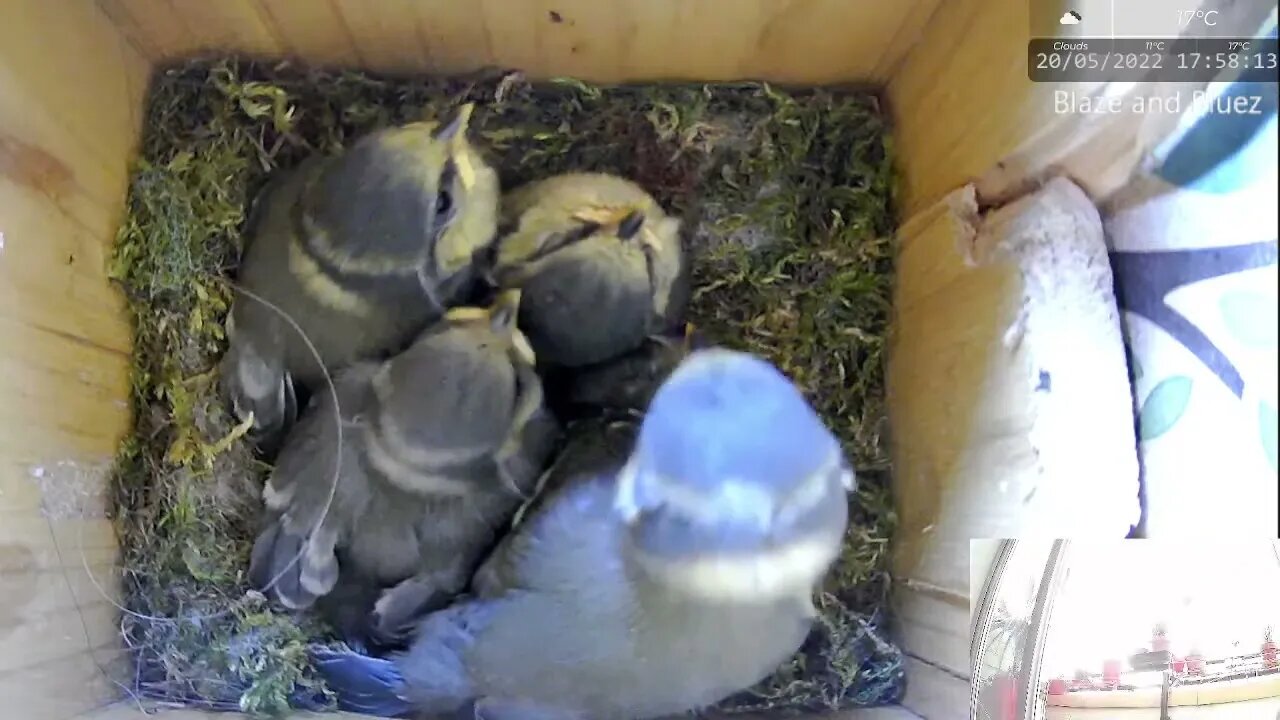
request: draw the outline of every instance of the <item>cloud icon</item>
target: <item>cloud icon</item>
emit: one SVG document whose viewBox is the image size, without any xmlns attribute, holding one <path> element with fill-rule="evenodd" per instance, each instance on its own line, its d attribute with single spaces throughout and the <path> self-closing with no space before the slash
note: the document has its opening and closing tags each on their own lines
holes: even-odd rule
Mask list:
<svg viewBox="0 0 1280 720">
<path fill-rule="evenodd" d="M 1082 19 L 1081 15 L 1077 12 L 1073 11 L 1068 11 L 1062 15 L 1058 22 L 1062 25 L 1075 25 L 1080 23 Z"/>
</svg>

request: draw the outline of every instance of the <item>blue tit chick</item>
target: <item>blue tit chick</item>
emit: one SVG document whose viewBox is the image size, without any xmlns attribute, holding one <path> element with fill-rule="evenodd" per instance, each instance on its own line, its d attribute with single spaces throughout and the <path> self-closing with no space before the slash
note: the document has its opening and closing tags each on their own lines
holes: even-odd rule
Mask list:
<svg viewBox="0 0 1280 720">
<path fill-rule="evenodd" d="M 604 472 L 576 472 L 563 482 L 548 481 L 551 493 L 502 543 L 476 575 L 471 596 L 423 619 L 407 652 L 378 659 L 348 651 L 314 650 L 317 667 L 345 709 L 385 716 L 462 713 L 486 720 L 647 720 L 706 707 L 765 678 L 802 645 L 816 614 L 811 595 L 838 555 L 848 519 L 848 493 L 856 483 L 837 440 L 791 382 L 771 364 L 747 354 L 713 348 L 690 354 L 655 394 L 628 456 Z"/>
<path fill-rule="evenodd" d="M 680 220 L 668 215 L 640 186 L 623 178 L 599 173 L 576 173 L 552 177 L 517 188 L 503 196 L 492 281 L 500 287 L 518 287 L 524 290 L 520 323 L 543 365 L 575 367 L 598 363 L 638 347 L 648 335 L 680 325 L 689 295 L 689 272 L 680 237 Z"/>
<path fill-rule="evenodd" d="M 462 589 L 522 500 L 530 494 L 557 440 L 557 426 L 545 409 L 531 351 L 515 325 L 519 292 L 506 292 L 489 309 L 453 308 L 404 352 L 385 362 L 359 361 L 335 376 L 335 394 L 319 392 L 288 436 L 264 492 L 267 519 L 252 551 L 249 573 L 252 584 L 289 609 L 318 608 L 350 642 L 394 644 L 421 613 L 441 607 Z"/>
<path fill-rule="evenodd" d="M 400 350 L 463 295 L 474 281 L 473 256 L 485 250 L 497 231 L 498 178 L 467 139 L 469 104 L 449 123 L 418 122 L 365 135 L 336 157 L 313 156 L 296 168 L 275 177 L 256 198 L 246 228 L 246 243 L 236 280 L 247 292 L 236 297 L 226 326 L 230 345 L 220 367 L 223 386 L 239 419 L 253 418 L 252 436 L 270 455 L 296 416 L 299 395 L 321 386 L 324 369 L 333 371 L 361 359 L 381 359 Z"/>
</svg>

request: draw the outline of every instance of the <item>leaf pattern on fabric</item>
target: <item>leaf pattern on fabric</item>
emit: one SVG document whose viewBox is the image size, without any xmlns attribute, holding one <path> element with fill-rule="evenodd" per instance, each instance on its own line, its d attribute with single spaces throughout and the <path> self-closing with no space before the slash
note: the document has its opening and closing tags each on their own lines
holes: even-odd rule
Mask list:
<svg viewBox="0 0 1280 720">
<path fill-rule="evenodd" d="M 1183 375 L 1177 375 L 1161 380 L 1143 402 L 1139 414 L 1140 440 L 1147 441 L 1154 439 L 1168 432 L 1183 416 L 1189 403 L 1193 383 L 1190 377 Z"/>
<path fill-rule="evenodd" d="M 1269 349 L 1277 347 L 1277 298 L 1255 290 L 1247 289 L 1232 289 L 1223 293 L 1219 299 L 1219 307 L 1228 330 L 1233 337 L 1248 347 L 1256 349 Z"/>
</svg>

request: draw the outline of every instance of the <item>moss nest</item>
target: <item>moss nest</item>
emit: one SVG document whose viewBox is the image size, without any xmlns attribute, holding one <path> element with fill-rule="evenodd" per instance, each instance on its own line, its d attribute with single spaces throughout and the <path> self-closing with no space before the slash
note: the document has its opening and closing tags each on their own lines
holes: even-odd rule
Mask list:
<svg viewBox="0 0 1280 720">
<path fill-rule="evenodd" d="M 230 59 L 188 61 L 156 74 L 148 99 L 140 154 L 133 169 L 127 207 L 109 271 L 125 292 L 135 328 L 131 390 L 136 426 L 122 448 L 114 475 L 113 508 L 125 566 L 124 637 L 135 661 L 135 694 L 167 703 L 268 714 L 284 712 L 292 698 L 327 696 L 308 663 L 307 647 L 327 639 L 325 627 L 273 608 L 247 586 L 245 575 L 265 472 L 217 391 L 216 363 L 226 344 L 223 324 L 234 291 L 223 281 L 236 267 L 247 206 L 271 170 L 295 165 L 312 152 L 332 152 L 374 128 L 438 115 L 469 100 L 477 103 L 471 130 L 498 168 L 504 187 L 571 169 L 609 171 L 637 180 L 667 208 L 690 223 L 695 284 L 689 319 L 714 342 L 765 355 L 795 379 L 841 439 L 860 474 L 845 551 L 819 598 L 820 620 L 810 641 L 775 677 L 724 702 L 718 712 L 839 708 L 897 701 L 905 688 L 901 653 L 883 638 L 888 591 L 888 542 L 893 530 L 885 424 L 883 357 L 890 307 L 894 180 L 886 119 L 873 94 L 822 89 L 786 91 L 760 83 L 597 87 L 569 79 L 531 84 L 515 73 L 485 73 L 463 78 L 394 78 Z"/>
</svg>

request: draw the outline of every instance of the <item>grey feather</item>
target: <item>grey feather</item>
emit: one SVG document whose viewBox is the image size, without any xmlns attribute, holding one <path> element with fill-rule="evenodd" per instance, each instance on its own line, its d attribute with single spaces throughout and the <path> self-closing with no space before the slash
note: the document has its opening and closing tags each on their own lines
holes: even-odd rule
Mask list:
<svg viewBox="0 0 1280 720">
<path fill-rule="evenodd" d="M 459 707 L 464 697 L 439 694 L 438 670 L 462 663 L 469 697 L 496 707 L 551 713 L 546 717 L 582 717 L 597 720 L 629 720 L 660 717 L 709 705 L 764 678 L 797 649 L 809 631 L 810 615 L 807 595 L 753 605 L 726 606 L 683 597 L 651 582 L 627 558 L 625 529 L 612 512 L 613 476 L 577 470 L 609 462 L 615 451 L 592 441 L 583 467 L 573 461 L 550 472 L 566 474 L 549 480 L 549 496 L 499 548 L 476 575 L 473 599 L 430 616 L 419 629 L 414 646 L 396 661 L 406 679 L 406 698 L 440 711 Z"/>
<path fill-rule="evenodd" d="M 520 322 L 542 364 L 575 367 L 601 362 L 639 346 L 648 335 L 660 331 L 682 319 L 687 296 L 679 290 L 687 271 L 678 220 L 668 216 L 640 186 L 622 178 L 602 174 L 582 173 L 552 177 L 517 188 L 503 198 L 503 223 L 511 232 L 499 239 L 495 275 L 503 287 L 519 287 L 524 291 Z"/>
<path fill-rule="evenodd" d="M 236 283 L 249 292 L 237 295 L 230 314 L 233 331 L 221 376 L 239 417 L 255 416 L 255 438 L 268 445 L 280 439 L 291 423 L 286 382 L 296 382 L 309 391 L 320 391 L 325 368 L 332 372 L 361 360 L 381 360 L 400 350 L 469 290 L 470 266 L 440 260 L 489 245 L 496 226 L 497 182 L 493 173 L 465 142 L 433 139 L 431 125 L 417 124 L 372 133 L 335 158 L 315 156 L 273 178 L 254 201 Z M 470 187 L 451 185 L 448 215 L 436 211 L 445 166 L 461 152 L 475 176 Z"/>
<path fill-rule="evenodd" d="M 814 413 L 792 383 L 765 362 L 740 353 L 714 351 L 691 356 L 660 389 L 636 433 L 636 418 L 613 422 L 599 418 L 571 425 L 565 450 L 540 481 L 540 491 L 473 579 L 471 595 L 421 620 L 409 649 L 387 663 L 344 657 L 342 679 L 355 697 L 372 686 L 383 706 L 439 714 L 490 709 L 497 718 L 590 718 L 594 720 L 652 720 L 709 706 L 762 680 L 800 647 L 814 617 L 811 595 L 838 554 L 848 517 L 842 458 L 828 428 L 800 423 L 794 432 L 816 434 L 816 438 L 757 432 Z M 719 471 L 745 452 L 768 481 L 746 486 L 739 474 Z M 749 436 L 727 429 L 722 439 L 705 421 L 709 415 L 720 422 L 745 415 L 756 432 Z M 641 473 L 675 446 L 693 457 L 661 474 Z M 798 440 L 803 447 L 827 447 L 832 456 L 818 462 L 792 450 Z"/>
<path fill-rule="evenodd" d="M 281 575 L 270 595 L 290 607 L 306 607 L 331 591 L 334 596 L 317 606 L 354 642 L 396 643 L 417 616 L 442 606 L 463 589 L 471 573 L 540 473 L 554 438 L 524 443 L 510 439 L 527 435 L 536 417 L 544 434 L 553 435 L 558 431 L 537 403 L 524 420 L 516 416 L 526 396 L 541 397 L 535 376 L 524 364 L 512 326 L 495 330 L 486 320 L 468 316 L 441 320 L 403 353 L 384 363 L 358 363 L 338 375 L 335 383 L 342 421 L 341 466 L 336 487 L 332 485 L 338 445 L 333 398 L 321 392 L 289 435 L 267 488 L 268 519 L 251 560 L 250 576 L 257 583 Z M 295 569 L 286 567 L 302 550 Z"/>
</svg>

